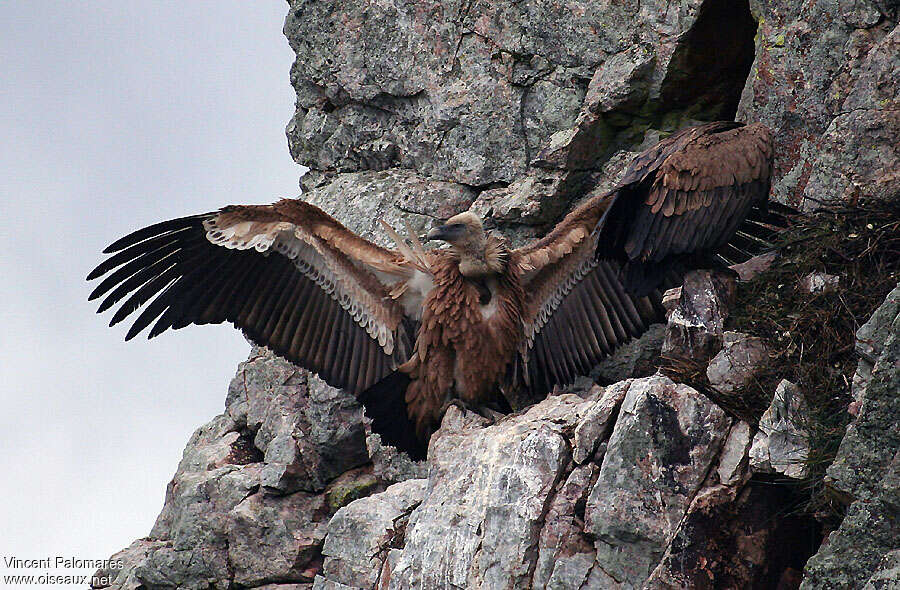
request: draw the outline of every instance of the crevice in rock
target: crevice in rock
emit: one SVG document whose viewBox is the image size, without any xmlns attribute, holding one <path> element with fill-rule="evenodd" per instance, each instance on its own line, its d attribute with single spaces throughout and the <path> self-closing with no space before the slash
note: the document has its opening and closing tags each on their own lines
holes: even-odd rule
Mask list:
<svg viewBox="0 0 900 590">
<path fill-rule="evenodd" d="M 517 124 L 520 133 L 522 137 L 525 154 L 525 162 L 526 166 L 532 161 L 532 149 L 529 143 L 527 129 L 525 124 L 526 112 L 525 114 L 526 104 L 526 100 L 531 89 L 530 87 L 524 87 L 519 100 L 519 108 Z"/>
<path fill-rule="evenodd" d="M 264 458 L 263 452 L 254 445 L 254 433 L 245 427 L 238 430 L 239 436 L 231 445 L 231 450 L 226 460 L 227 463 L 234 465 L 244 465 L 263 462 Z"/>
<path fill-rule="evenodd" d="M 773 514 L 772 519 L 776 524 L 771 538 L 778 540 L 770 543 L 765 559 L 767 567 L 765 575 L 760 581 L 759 587 L 780 587 L 779 583 L 788 571 L 802 572 L 807 562 L 819 549 L 824 539 L 822 524 L 809 515 L 796 511 L 797 504 L 801 501 L 792 490 L 783 484 L 773 485 L 756 475 L 747 485 L 748 489 L 752 486 L 767 486 L 766 492 L 771 495 L 775 504 L 785 507 L 779 513 Z"/>
<path fill-rule="evenodd" d="M 728 0 L 707 0 L 702 5 L 693 27 L 683 36 L 674 52 L 660 90 L 660 101 L 667 111 L 684 109 L 686 116 L 704 120 L 730 120 L 734 118 L 740 97 L 755 56 L 755 37 L 757 24 L 750 11 L 748 0 L 735 3 Z"/>
<path fill-rule="evenodd" d="M 533 587 L 534 577 L 538 562 L 541 534 L 546 523 L 546 519 L 559 493 L 576 466 L 572 460 L 572 443 L 567 437 L 561 436 L 567 450 L 566 464 L 558 471 L 550 492 L 548 493 L 542 506 L 541 514 L 533 526 L 533 542 L 524 552 L 523 558 L 528 564 L 528 569 L 523 578 L 528 581 L 528 587 Z"/>
</svg>

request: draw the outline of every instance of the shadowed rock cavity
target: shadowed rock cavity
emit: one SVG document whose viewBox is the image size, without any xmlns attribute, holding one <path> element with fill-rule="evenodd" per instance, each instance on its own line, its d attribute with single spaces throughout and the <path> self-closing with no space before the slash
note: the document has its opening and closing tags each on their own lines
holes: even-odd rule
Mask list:
<svg viewBox="0 0 900 590">
<path fill-rule="evenodd" d="M 701 120 L 730 120 L 734 118 L 743 89 L 754 58 L 754 38 L 758 25 L 751 13 L 748 1 L 708 0 L 701 7 L 697 19 L 692 27 L 680 41 L 670 62 L 669 71 L 662 84 L 661 101 L 666 109 L 683 109 L 688 116 L 692 115 Z"/>
</svg>

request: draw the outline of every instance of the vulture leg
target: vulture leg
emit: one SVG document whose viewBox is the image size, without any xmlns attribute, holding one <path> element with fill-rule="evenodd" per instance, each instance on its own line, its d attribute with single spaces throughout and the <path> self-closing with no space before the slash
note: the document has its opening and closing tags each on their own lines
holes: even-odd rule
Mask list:
<svg viewBox="0 0 900 590">
<path fill-rule="evenodd" d="M 506 398 L 501 395 L 494 402 L 489 405 L 470 404 L 452 394 L 447 396 L 446 400 L 441 409 L 441 414 L 444 414 L 450 406 L 457 406 L 465 417 L 468 412 L 472 412 L 488 420 L 490 424 L 494 424 L 502 418 L 512 412 L 512 410 Z"/>
</svg>

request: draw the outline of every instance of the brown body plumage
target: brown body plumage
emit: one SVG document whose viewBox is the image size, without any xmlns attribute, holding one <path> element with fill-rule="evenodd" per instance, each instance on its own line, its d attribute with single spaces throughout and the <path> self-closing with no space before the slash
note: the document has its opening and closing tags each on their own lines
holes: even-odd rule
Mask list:
<svg viewBox="0 0 900 590">
<path fill-rule="evenodd" d="M 91 273 L 89 279 L 110 273 L 90 297 L 105 296 L 100 312 L 129 296 L 113 316 L 112 325 L 143 306 L 126 339 L 154 323 L 150 336 L 191 324 L 232 322 L 253 340 L 358 396 L 383 438 L 419 459 L 449 403 L 509 409 L 499 388 L 519 388 L 534 398 L 570 381 L 661 317 L 660 290 L 680 280 L 671 263 L 713 254 L 730 244 L 747 213 L 765 203 L 771 165 L 771 139 L 763 126 L 716 123 L 681 131 L 637 157 L 620 186 L 577 207 L 544 238 L 514 250 L 501 237 L 486 234 L 478 217 L 464 212 L 431 231 L 428 238 L 448 242 L 450 248 L 426 250 L 413 234 L 408 243 L 387 227 L 398 249 L 384 249 L 353 233 L 319 208 L 295 199 L 264 206 L 230 206 L 216 212 L 169 221 L 139 230 L 112 244 L 105 252 L 114 254 Z"/>
<path fill-rule="evenodd" d="M 434 287 L 425 299 L 419 335 L 416 341 L 414 358 L 399 368 L 413 378 L 405 397 L 409 413 L 414 420 L 420 438 L 426 439 L 439 423 L 445 404 L 457 398 L 472 408 L 483 405 L 497 395 L 496 385 L 516 351 L 516 345 L 521 339 L 521 313 L 524 296 L 517 273 L 506 265 L 495 275 L 474 279 L 464 276 L 460 270 L 460 257 L 453 253 L 441 252 L 431 257 L 431 265 L 434 276 Z"/>
</svg>

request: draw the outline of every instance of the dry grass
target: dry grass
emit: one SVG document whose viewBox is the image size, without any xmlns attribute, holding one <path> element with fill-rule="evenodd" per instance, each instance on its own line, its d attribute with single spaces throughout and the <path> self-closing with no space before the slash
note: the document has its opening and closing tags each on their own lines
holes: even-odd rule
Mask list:
<svg viewBox="0 0 900 590">
<path fill-rule="evenodd" d="M 900 205 L 882 205 L 822 210 L 811 216 L 794 218 L 790 227 L 776 238 L 780 255 L 771 268 L 751 281 L 740 284 L 726 328 L 764 338 L 773 354 L 769 364 L 758 373 L 752 383 L 738 392 L 724 395 L 712 388 L 706 376 L 706 363 L 667 358 L 662 370 L 677 381 L 692 385 L 733 415 L 755 425 L 771 401 L 778 383 L 785 378 L 798 386 L 806 399 L 809 413 L 798 426 L 810 433 L 809 477 L 802 482 L 774 477 L 774 482 L 793 487 L 797 501 L 792 511 L 799 516 L 815 516 L 827 528 L 838 525 L 846 508 L 844 499 L 831 495 L 823 482 L 825 471 L 834 458 L 849 421 L 850 385 L 858 360 L 855 350 L 855 333 L 900 280 Z M 810 294 L 799 288 L 801 280 L 814 271 L 840 277 L 835 289 Z"/>
<path fill-rule="evenodd" d="M 806 398 L 810 412 L 803 425 L 810 434 L 810 477 L 801 485 L 807 500 L 804 510 L 828 521 L 841 516 L 844 507 L 827 493 L 822 481 L 826 468 L 833 460 L 850 417 L 846 410 L 850 402 L 850 383 L 856 368 L 855 333 L 900 280 L 900 205 L 883 205 L 823 210 L 811 216 L 795 220 L 794 225 L 779 237 L 781 255 L 769 270 L 750 282 L 740 285 L 728 328 L 764 338 L 775 352 L 770 364 L 742 394 L 734 413 L 757 420 L 770 401 L 778 381 L 788 379 L 798 386 Z M 798 288 L 801 279 L 814 271 L 839 276 L 839 285 L 833 290 L 810 294 Z"/>
</svg>

